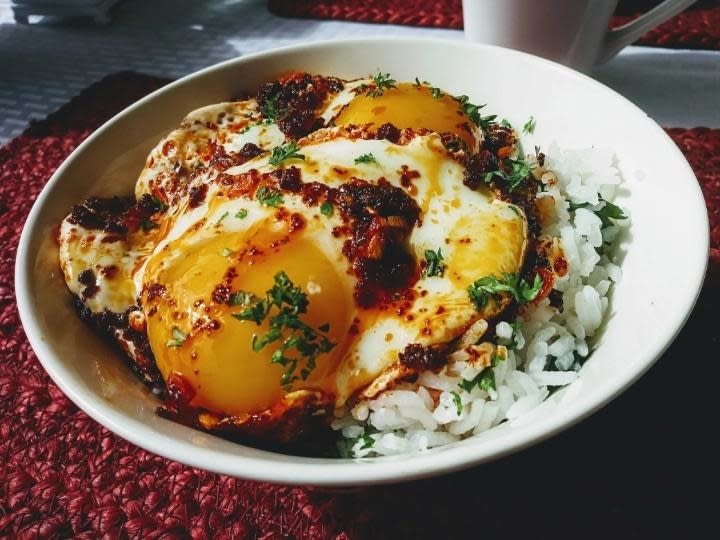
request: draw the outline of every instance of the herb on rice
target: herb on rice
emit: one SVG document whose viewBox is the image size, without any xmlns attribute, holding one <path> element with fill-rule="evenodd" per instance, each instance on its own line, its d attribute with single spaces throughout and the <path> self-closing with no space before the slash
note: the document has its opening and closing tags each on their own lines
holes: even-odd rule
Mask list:
<svg viewBox="0 0 720 540">
<path fill-rule="evenodd" d="M 487 367 L 472 379 L 464 379 L 457 385 L 467 392 L 471 392 L 476 386 L 487 393 L 491 389 L 496 391 L 496 385 L 494 371 L 491 367 Z"/>
<path fill-rule="evenodd" d="M 229 213 L 229 212 L 225 211 L 222 215 L 218 220 L 216 223 L 216 224 L 220 224 L 224 219 L 228 217 Z"/>
<path fill-rule="evenodd" d="M 272 352 L 271 361 L 285 367 L 280 383 L 285 387 L 300 379 L 306 380 L 315 368 L 318 356 L 332 350 L 336 344 L 331 342 L 326 335 L 330 325 L 313 328 L 303 321 L 299 316 L 306 313 L 309 303 L 307 295 L 289 279 L 286 273 L 281 271 L 274 275 L 274 286 L 267 291 L 263 299 L 247 293 L 241 298 L 248 302 L 241 305 L 246 309 L 231 316 L 242 321 L 252 321 L 259 325 L 269 316 L 269 330 L 265 335 L 253 335 L 251 344 L 254 352 L 258 352 L 272 343 L 280 341 L 279 347 Z M 301 361 L 305 361 L 299 376 L 295 374 Z M 291 355 L 287 353 L 294 349 L 297 354 Z M 269 314 L 274 310 L 274 315 Z"/>
<path fill-rule="evenodd" d="M 444 257 L 440 247 L 436 252 L 431 250 L 425 250 L 425 266 L 422 272 L 422 277 L 429 277 L 438 276 L 442 277 L 446 268 L 444 261 Z"/>
<path fill-rule="evenodd" d="M 468 293 L 471 299 L 474 303 L 478 311 L 483 310 L 487 305 L 490 299 L 495 299 L 503 293 L 508 293 L 520 304 L 527 304 L 536 298 L 543 286 L 543 281 L 539 274 L 536 274 L 532 284 L 523 279 L 519 278 L 518 274 L 506 273 L 502 273 L 500 279 L 493 275 L 480 278 L 467 288 Z"/>
<path fill-rule="evenodd" d="M 452 398 L 456 407 L 457 414 L 458 418 L 461 415 L 463 407 L 460 396 L 455 392 L 453 391 L 451 392 Z"/>
<path fill-rule="evenodd" d="M 375 440 L 372 436 L 368 434 L 365 434 L 361 436 L 357 439 L 362 441 L 362 444 L 359 450 L 363 450 L 365 449 L 372 448 L 375 442 Z"/>
<path fill-rule="evenodd" d="M 536 126 L 536 121 L 534 117 L 530 115 L 530 117 L 524 125 L 522 129 L 523 132 L 527 134 L 531 134 L 533 133 Z"/>
<path fill-rule="evenodd" d="M 246 217 L 247 217 L 248 213 L 247 209 L 240 209 L 235 215 L 236 218 L 243 219 Z"/>
<path fill-rule="evenodd" d="M 600 196 L 599 198 L 600 202 L 604 202 L 604 205 L 598 210 L 592 210 L 600 219 L 602 224 L 601 228 L 606 228 L 614 225 L 614 222 L 610 219 L 620 220 L 627 219 L 627 216 L 620 207 L 604 199 Z M 569 202 L 569 211 L 574 212 L 580 208 L 587 208 L 593 205 L 589 203 L 575 203 Z"/>
</svg>

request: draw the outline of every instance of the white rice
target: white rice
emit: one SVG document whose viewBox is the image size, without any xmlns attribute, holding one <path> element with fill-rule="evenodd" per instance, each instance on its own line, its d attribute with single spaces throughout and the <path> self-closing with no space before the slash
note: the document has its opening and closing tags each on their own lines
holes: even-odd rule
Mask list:
<svg viewBox="0 0 720 540">
<path fill-rule="evenodd" d="M 535 409 L 555 388 L 570 384 L 578 378 L 578 371 L 592 349 L 593 339 L 601 326 L 608 307 L 608 296 L 613 284 L 621 279 L 621 269 L 612 260 L 612 251 L 602 244 L 613 241 L 627 220 L 616 221 L 614 225 L 601 229 L 601 219 L 594 213 L 608 201 L 612 202 L 621 179 L 611 151 L 592 149 L 562 151 L 553 145 L 547 153 L 542 181 L 547 189 L 537 197 L 553 197 L 556 220 L 544 228 L 542 234 L 559 237 L 568 265 L 568 275 L 556 280 L 555 287 L 562 295 L 563 312 L 551 307 L 547 298 L 521 312 L 518 331 L 505 321 L 496 325 L 497 344 L 508 346 L 508 357 L 492 368 L 496 388 L 475 386 L 468 392 L 459 385 L 464 379 L 471 380 L 483 371 L 462 361 L 459 354 L 439 373 L 423 372 L 414 384 L 406 383 L 371 400 L 363 401 L 334 422 L 333 427 L 341 431 L 351 456 L 391 455 L 424 451 L 484 432 L 507 420 L 516 419 Z M 475 343 L 486 327 L 479 323 L 471 328 L 461 341 L 462 347 Z M 569 212 L 569 203 L 590 205 Z"/>
</svg>

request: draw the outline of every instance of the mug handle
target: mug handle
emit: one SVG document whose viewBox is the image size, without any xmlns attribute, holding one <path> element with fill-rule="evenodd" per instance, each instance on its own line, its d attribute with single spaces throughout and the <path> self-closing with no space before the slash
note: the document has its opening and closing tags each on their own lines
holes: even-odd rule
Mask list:
<svg viewBox="0 0 720 540">
<path fill-rule="evenodd" d="M 609 60 L 613 57 L 623 48 L 638 39 L 648 31 L 680 12 L 694 3 L 697 0 L 666 0 L 648 12 L 636 19 L 616 29 L 610 30 L 606 33 L 605 39 L 599 56 L 597 62 L 603 63 Z"/>
</svg>

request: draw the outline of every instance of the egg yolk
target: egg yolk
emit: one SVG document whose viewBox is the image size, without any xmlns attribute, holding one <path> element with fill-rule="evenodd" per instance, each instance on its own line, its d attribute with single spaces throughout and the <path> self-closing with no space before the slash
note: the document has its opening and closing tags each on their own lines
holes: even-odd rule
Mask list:
<svg viewBox="0 0 720 540">
<path fill-rule="evenodd" d="M 448 241 L 454 248 L 450 263 L 448 275 L 458 289 L 464 289 L 478 278 L 492 275 L 499 276 L 503 273 L 514 273 L 519 271 L 523 261 L 527 239 L 526 222 L 507 207 L 505 203 L 493 204 L 487 211 L 471 216 L 465 216 L 459 219 L 449 234 Z"/>
<path fill-rule="evenodd" d="M 152 260 L 148 266 L 152 281 L 164 285 L 166 289 L 159 300 L 147 299 L 148 286 L 144 295 L 149 340 L 159 368 L 166 381 L 171 374 L 181 374 L 192 386 L 196 393 L 190 404 L 228 415 L 241 415 L 263 411 L 281 400 L 288 390 L 280 382 L 285 368 L 271 360 L 272 354 L 283 341 L 276 341 L 254 353 L 252 346 L 253 336 L 264 336 L 269 330 L 268 321 L 277 311 L 274 307 L 260 326 L 253 321 L 238 320 L 231 315 L 244 311 L 244 306 L 230 306 L 213 294 L 219 284 L 226 284 L 230 290 L 251 292 L 261 299 L 273 285 L 275 274 L 283 270 L 294 284 L 304 291 L 309 301 L 307 313 L 300 315 L 301 320 L 316 330 L 329 323 L 327 338 L 337 345 L 329 352 L 317 357 L 317 366 L 306 380 L 293 382 L 292 390 L 303 388 L 321 389 L 331 394 L 334 390 L 334 373 L 343 351 L 343 341 L 349 329 L 351 308 L 347 300 L 352 298 L 331 262 L 317 246 L 303 237 L 293 237 L 279 248 L 271 248 L 272 239 L 261 229 L 248 240 L 247 234 L 223 234 L 179 252 L 193 254 L 177 258 L 169 264 Z M 298 376 L 305 365 L 302 359 L 294 373 Z M 295 349 L 289 349 L 286 355 L 301 358 Z"/>
<path fill-rule="evenodd" d="M 398 128 L 428 129 L 440 133 L 449 132 L 461 139 L 472 151 L 477 150 L 479 143 L 477 130 L 460 103 L 450 95 L 436 92 L 437 97 L 433 96 L 433 88 L 405 83 L 386 90 L 379 96 L 373 97 L 364 93 L 360 94 L 349 103 L 334 120 L 336 126 L 374 124 L 375 128 L 389 122 Z"/>
</svg>

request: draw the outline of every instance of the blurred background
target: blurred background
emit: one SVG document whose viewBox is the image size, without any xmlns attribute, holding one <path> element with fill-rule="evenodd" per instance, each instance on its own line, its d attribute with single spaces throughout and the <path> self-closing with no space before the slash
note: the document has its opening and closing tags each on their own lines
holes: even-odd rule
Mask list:
<svg viewBox="0 0 720 540">
<path fill-rule="evenodd" d="M 445 2 L 356 2 L 357 10 L 347 0 L 336 3 L 338 10 L 329 1 L 228 0 L 0 0 L 0 145 L 21 133 L 30 119 L 43 118 L 89 85 L 112 73 L 129 70 L 165 78 L 177 78 L 209 65 L 240 55 L 293 43 L 319 40 L 372 36 L 412 36 L 463 39 L 460 0 Z M 720 126 L 720 107 L 710 106 L 713 95 L 720 95 L 720 72 L 715 51 L 631 47 L 608 64 L 597 68 L 593 75 L 634 101 L 664 126 Z M 623 21 L 657 4 L 658 0 L 620 0 L 616 21 Z M 424 27 L 401 24 L 373 24 L 340 19 L 383 20 L 383 13 L 372 5 L 395 8 L 395 21 Z M 397 6 L 415 4 L 420 8 L 400 18 Z M 276 12 L 324 17 L 319 19 L 279 17 Z M 673 103 L 672 109 L 666 106 L 670 99 Z M 351 7 L 340 11 L 339 5 Z"/>
</svg>

